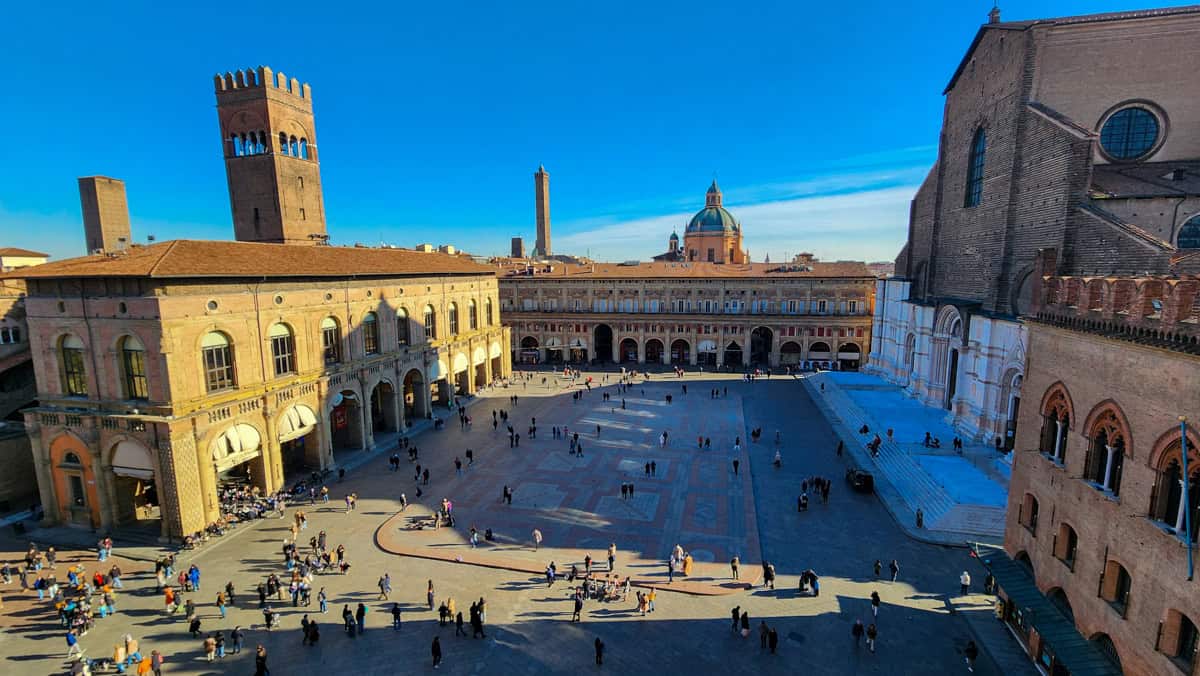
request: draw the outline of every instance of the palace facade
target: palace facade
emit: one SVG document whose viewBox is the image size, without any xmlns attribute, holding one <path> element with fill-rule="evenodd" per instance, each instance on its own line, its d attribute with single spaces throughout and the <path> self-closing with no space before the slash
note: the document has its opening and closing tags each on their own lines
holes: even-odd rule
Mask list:
<svg viewBox="0 0 1200 676">
<path fill-rule="evenodd" d="M 1019 417 L 1004 548 L 1028 579 L 1015 581 L 999 575 L 1006 622 L 1035 660 L 1049 669 L 1056 664 L 1084 674 L 1070 659 L 1082 653 L 1077 644 L 1092 644 L 1115 668 L 1107 673 L 1134 675 L 1196 674 L 1200 669 L 1200 590 L 1189 568 L 1187 543 L 1195 544 L 1200 526 L 1200 308 L 1200 276 L 1194 272 L 1175 275 L 1099 276 L 1040 274 L 1035 281 L 1033 305 L 1025 323 L 1029 338 L 1027 398 Z M 1043 251 L 1045 271 L 1056 269 L 1055 251 Z M 1186 418 L 1186 462 L 1180 416 Z"/>
<path fill-rule="evenodd" d="M 25 303 L 39 406 L 24 411 L 45 515 L 50 522 L 99 528 L 158 520 L 162 536 L 177 538 L 199 530 L 219 517 L 218 487 L 226 480 L 247 480 L 268 493 L 286 487 L 285 477 L 336 466 L 348 454 L 372 449 L 384 439 L 391 443 L 415 421 L 431 416 L 435 403 L 448 404 L 455 393 L 468 394 L 509 372 L 507 332 L 501 327 L 495 271 L 458 256 L 400 250 L 181 240 L 127 249 L 124 253 L 65 260 L 20 271 L 29 287 Z"/>
<path fill-rule="evenodd" d="M 739 370 L 749 366 L 858 369 L 870 346 L 874 278 L 860 261 L 787 265 L 653 262 L 633 264 L 564 264 L 500 267 L 500 310 L 513 335 L 513 359 L 525 363 L 606 363 L 698 365 Z"/>
</svg>

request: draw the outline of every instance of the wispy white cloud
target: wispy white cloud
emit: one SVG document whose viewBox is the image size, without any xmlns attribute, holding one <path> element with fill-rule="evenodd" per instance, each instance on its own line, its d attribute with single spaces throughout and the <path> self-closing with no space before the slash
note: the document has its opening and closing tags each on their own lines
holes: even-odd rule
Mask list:
<svg viewBox="0 0 1200 676">
<path fill-rule="evenodd" d="M 892 260 L 902 246 L 906 237 L 909 202 L 929 168 L 924 162 L 933 149 L 918 146 L 831 162 L 830 171 L 793 180 L 724 190 L 725 205 L 743 225 L 744 244 L 756 261 L 767 255 L 774 261 L 806 250 L 826 259 Z M 666 250 L 668 236 L 673 230 L 681 232 L 694 211 L 690 210 L 637 217 L 619 213 L 562 223 L 554 242 L 557 250 L 588 254 L 599 260 L 647 259 Z M 907 166 L 893 166 L 898 161 L 908 162 Z M 674 206 L 674 199 L 665 203 Z"/>
</svg>

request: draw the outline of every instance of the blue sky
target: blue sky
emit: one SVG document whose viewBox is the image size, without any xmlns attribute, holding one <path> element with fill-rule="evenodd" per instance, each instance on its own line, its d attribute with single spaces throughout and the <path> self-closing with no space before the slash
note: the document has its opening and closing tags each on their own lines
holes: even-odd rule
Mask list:
<svg viewBox="0 0 1200 676">
<path fill-rule="evenodd" d="M 217 1 L 190 9 L 173 3 L 58 4 L 52 16 L 35 3 L 18 3 L 4 10 L 6 92 L 0 109 L 5 151 L 0 167 L 0 245 L 40 249 L 60 258 L 84 253 L 76 177 L 98 173 L 126 180 L 135 238 L 233 238 L 212 83 L 213 73 L 265 64 L 312 84 L 329 230 L 333 244 L 448 242 L 478 254 L 505 253 L 511 236 L 534 237 L 533 171 L 543 162 L 551 174 L 553 249 L 608 260 L 642 259 L 666 249 L 667 236 L 703 205 L 704 191 L 715 174 L 724 190 L 726 206 L 741 220 L 753 260 L 811 250 L 825 259 L 892 259 L 905 239 L 909 199 L 935 157 L 945 84 L 992 5 L 966 1 L 913 3 L 863 0 L 852 4 L 802 2 L 402 3 L 354 11 L 339 3 L 272 3 L 270 9 Z M 1003 18 L 1012 20 L 1143 7 L 1109 0 L 1002 2 Z"/>
</svg>

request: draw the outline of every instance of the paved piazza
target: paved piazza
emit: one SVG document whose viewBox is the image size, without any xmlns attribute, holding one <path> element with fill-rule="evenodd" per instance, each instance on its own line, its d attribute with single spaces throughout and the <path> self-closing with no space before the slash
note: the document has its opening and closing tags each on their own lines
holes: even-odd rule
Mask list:
<svg viewBox="0 0 1200 676">
<path fill-rule="evenodd" d="M 539 372 L 531 380 L 486 393 L 468 408 L 475 424 L 463 431 L 452 412 L 444 429 L 416 435 L 421 464 L 431 466 L 431 483 L 418 500 L 406 455 L 399 473 L 388 472 L 386 450 L 349 472 L 344 483 L 331 485 L 336 501 L 309 509 L 310 525 L 301 540 L 326 529 L 331 547 L 346 544 L 350 574 L 318 576 L 313 584 L 330 595 L 329 614 L 279 603 L 283 627 L 267 633 L 253 589 L 271 571 L 284 576 L 280 545 L 289 535 L 289 520 L 262 520 L 179 556 L 181 564 L 201 567 L 203 592 L 188 595 L 198 604 L 204 632 L 245 627 L 249 652 L 208 663 L 181 615 L 167 618 L 148 561 L 119 559 L 127 577 L 115 617 L 101 619 L 81 642 L 91 657 L 106 656 L 125 631 L 168 656 L 164 674 L 252 674 L 254 645 L 267 647 L 271 674 L 432 672 L 430 642 L 440 635 L 447 673 L 563 673 L 604 669 L 623 672 L 879 674 L 966 673 L 962 651 L 971 636 L 962 611 L 987 612 L 986 596 L 958 597 L 958 574 L 965 568 L 983 576 L 964 551 L 914 541 L 899 531 L 877 498 L 848 492 L 832 433 L 799 381 L 778 377 L 746 384 L 737 376 L 659 374 L 619 395 L 614 374 L 593 374 L 593 390 L 575 401 L 565 380 Z M 0 654 L 6 674 L 63 674 L 64 636 L 52 608 L 21 588 L 16 579 L 2 588 Z M 589 552 L 603 569 L 608 542 L 618 544 L 616 571 L 660 588 L 654 613 L 642 617 L 629 602 L 586 602 L 581 623 L 569 623 L 572 607 L 565 581 L 548 588 L 540 572 L 553 559 L 563 572 Z M 451 595 L 464 613 L 473 599 L 487 598 L 487 639 L 458 638 L 424 606 L 426 580 L 432 579 L 439 602 Z M 870 591 L 881 593 L 878 652 L 855 647 L 849 630 L 855 619 L 871 622 Z M 801 479 L 816 474 L 834 479 L 829 505 L 813 500 L 807 513 L 796 512 Z M 665 558 L 677 542 L 698 561 L 692 577 L 667 586 Z M 408 531 L 408 524 L 426 519 L 443 496 L 454 502 L 456 529 Z M 779 571 L 776 591 L 730 581 L 728 559 L 734 552 L 742 558 L 741 583 L 758 581 L 763 557 Z M 365 635 L 351 639 L 340 629 L 341 606 L 361 602 L 370 605 Z M 386 571 L 394 582 L 391 598 L 403 607 L 403 629 L 391 630 L 390 602 L 378 601 L 377 579 Z M 491 410 L 505 408 L 522 437 L 519 448 L 510 450 L 506 431 L 491 428 Z M 301 646 L 300 621 L 306 610 L 321 623 L 322 639 L 317 647 Z M 809 567 L 822 576 L 820 598 L 797 595 L 798 574 Z M 728 616 L 735 605 L 749 612 L 753 630 L 748 639 L 732 636 Z M 230 579 L 237 589 L 237 603 L 223 620 L 213 603 L 216 593 Z M 555 424 L 580 433 L 585 457 L 569 456 L 567 442 L 551 439 Z M 763 619 L 780 634 L 778 655 L 759 650 L 757 629 Z M 870 566 L 876 558 L 901 562 L 899 581 L 875 580 Z M 6 531 L 0 543 L 9 561 L 19 561 L 27 543 Z M 472 448 L 476 463 L 456 477 L 452 461 Z M 592 645 L 597 636 L 607 644 L 604 667 L 595 666 Z M 775 430 L 783 437 L 783 467 L 772 467 Z M 740 474 L 732 474 L 733 439 L 743 437 Z M 360 497 L 357 511 L 346 515 L 341 497 L 352 490 Z M 481 547 L 472 550 L 465 535 L 472 524 L 480 530 Z M 984 653 L 975 673 L 1001 673 Z M 536 527 L 545 535 L 540 551 L 533 551 L 530 533 Z M 501 504 L 502 485 L 515 488 L 512 506 Z M 746 444 L 749 430 L 763 428 L 763 443 Z M 696 435 L 712 438 L 712 450 L 696 450 Z M 634 499 L 621 499 L 621 482 L 634 483 Z M 83 553 L 63 552 L 58 571 L 65 577 L 64 563 Z M 399 514 L 399 492 L 406 492 L 411 506 Z M 481 541 L 486 527 L 496 531 L 496 543 Z M 537 439 L 526 438 L 533 417 L 537 418 Z M 657 464 L 655 477 L 644 476 L 649 460 Z M 129 555 L 153 556 L 153 549 L 134 549 Z M 662 431 L 670 433 L 666 449 L 658 444 Z M 729 395 L 710 400 L 712 387 Z M 94 554 L 83 562 L 94 573 Z"/>
</svg>

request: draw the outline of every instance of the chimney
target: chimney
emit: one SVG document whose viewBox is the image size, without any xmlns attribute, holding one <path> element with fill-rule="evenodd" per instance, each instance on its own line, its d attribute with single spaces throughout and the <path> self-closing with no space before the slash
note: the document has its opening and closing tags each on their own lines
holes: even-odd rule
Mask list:
<svg viewBox="0 0 1200 676">
<path fill-rule="evenodd" d="M 989 23 L 991 24 L 1000 23 L 1000 11 L 997 5 L 995 3 L 988 15 Z"/>
</svg>

